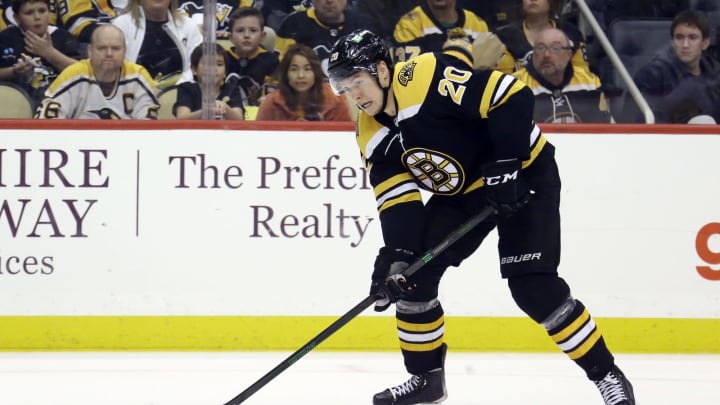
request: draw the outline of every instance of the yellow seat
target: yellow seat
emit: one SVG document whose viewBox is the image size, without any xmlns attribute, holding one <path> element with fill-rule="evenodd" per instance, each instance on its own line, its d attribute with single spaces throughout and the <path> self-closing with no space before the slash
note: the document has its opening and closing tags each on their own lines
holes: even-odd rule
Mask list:
<svg viewBox="0 0 720 405">
<path fill-rule="evenodd" d="M 217 39 L 217 44 L 218 44 L 222 45 L 224 49 L 229 51 L 233 46 L 233 43 L 228 39 Z"/>
<path fill-rule="evenodd" d="M 164 90 L 160 93 L 158 98 L 160 106 L 158 113 L 158 119 L 176 119 L 172 112 L 177 96 L 177 87 L 173 86 Z"/>
<path fill-rule="evenodd" d="M 33 108 L 31 98 L 27 92 L 16 84 L 8 82 L 0 82 L 0 99 L 3 105 L 0 109 L 0 118 L 14 119 L 33 118 Z"/>
</svg>

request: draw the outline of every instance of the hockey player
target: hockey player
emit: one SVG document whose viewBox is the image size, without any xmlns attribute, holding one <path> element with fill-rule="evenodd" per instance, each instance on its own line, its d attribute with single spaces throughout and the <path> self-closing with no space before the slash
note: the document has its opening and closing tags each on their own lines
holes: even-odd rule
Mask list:
<svg viewBox="0 0 720 405">
<path fill-rule="evenodd" d="M 438 287 L 445 270 L 471 255 L 490 231 L 498 227 L 500 270 L 517 305 L 531 318 L 542 326 L 562 350 L 579 365 L 599 390 L 606 405 L 635 405 L 632 387 L 619 368 L 586 307 L 571 295 L 569 285 L 557 274 L 560 252 L 560 180 L 552 146 L 532 120 L 534 95 L 521 81 L 498 71 L 473 69 L 494 65 L 503 51 L 486 53 L 495 48 L 490 42 L 471 45 L 463 39 L 449 41 L 442 52 L 426 53 L 394 67 L 384 41 L 370 31 L 356 31 L 338 40 L 329 58 L 329 78 L 336 92 L 345 93 L 358 107 L 357 140 L 374 189 L 385 246 L 380 249 L 375 261 L 370 293 L 376 295 L 375 311 L 383 311 L 396 302 L 397 331 L 406 369 L 412 376 L 408 381 L 375 394 L 374 405 L 404 405 L 439 402 L 446 398 L 445 375 L 444 311 L 438 299 Z M 489 203 L 497 214 L 479 225 L 407 280 L 399 273 L 418 258 L 418 254 L 433 246 Z M 433 196 L 424 205 L 419 189 L 430 191 Z"/>
</svg>

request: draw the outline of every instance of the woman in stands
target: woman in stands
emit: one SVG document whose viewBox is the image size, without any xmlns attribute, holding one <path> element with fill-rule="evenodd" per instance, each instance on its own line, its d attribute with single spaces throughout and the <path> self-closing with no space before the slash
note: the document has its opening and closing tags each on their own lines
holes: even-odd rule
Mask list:
<svg viewBox="0 0 720 405">
<path fill-rule="evenodd" d="M 189 18 L 179 13 L 178 8 L 178 0 L 129 0 L 127 6 L 120 15 L 113 20 L 113 24 L 119 27 L 125 34 L 127 49 L 127 59 L 146 68 L 153 78 L 158 89 L 162 90 L 179 82 L 192 80 L 190 61 L 191 52 L 203 42 L 202 34 L 198 26 Z"/>
<path fill-rule="evenodd" d="M 319 58 L 312 48 L 301 44 L 293 44 L 287 51 L 280 63 L 278 70 L 278 88 L 267 96 L 260 105 L 256 120 L 305 121 L 351 121 L 352 117 L 346 99 L 342 96 L 336 96 L 325 79 Z"/>
</svg>

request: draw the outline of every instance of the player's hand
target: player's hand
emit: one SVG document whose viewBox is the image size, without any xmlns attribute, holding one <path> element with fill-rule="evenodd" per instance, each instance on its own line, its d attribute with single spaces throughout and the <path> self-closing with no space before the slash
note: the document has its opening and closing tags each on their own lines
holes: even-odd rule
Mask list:
<svg viewBox="0 0 720 405">
<path fill-rule="evenodd" d="M 417 259 L 415 254 L 407 250 L 382 247 L 379 252 L 375 261 L 370 292 L 376 299 L 374 309 L 375 311 L 380 312 L 385 310 L 393 303 L 411 293 L 415 286 L 406 279 L 401 273 L 413 262 Z"/>
<path fill-rule="evenodd" d="M 527 204 L 531 197 L 531 192 L 522 175 L 521 161 L 517 159 L 500 161 L 484 165 L 482 168 L 482 175 L 484 183 L 483 188 L 487 202 L 494 208 L 497 215 L 505 217 L 510 217 Z"/>
<path fill-rule="evenodd" d="M 494 34 L 490 32 L 480 32 L 474 40 L 472 44 L 473 68 L 477 70 L 492 69 L 497 65 L 504 53 L 506 48 L 502 41 Z"/>
</svg>

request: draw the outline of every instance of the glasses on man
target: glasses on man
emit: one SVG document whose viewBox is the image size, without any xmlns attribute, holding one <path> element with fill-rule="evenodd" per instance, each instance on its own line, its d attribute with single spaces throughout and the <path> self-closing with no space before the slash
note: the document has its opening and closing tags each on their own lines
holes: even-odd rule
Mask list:
<svg viewBox="0 0 720 405">
<path fill-rule="evenodd" d="M 553 54 L 558 54 L 563 51 L 573 49 L 569 46 L 564 46 L 557 44 L 555 44 L 548 46 L 541 44 L 534 46 L 533 51 L 534 53 L 543 54 L 547 51 L 549 51 Z"/>
</svg>

